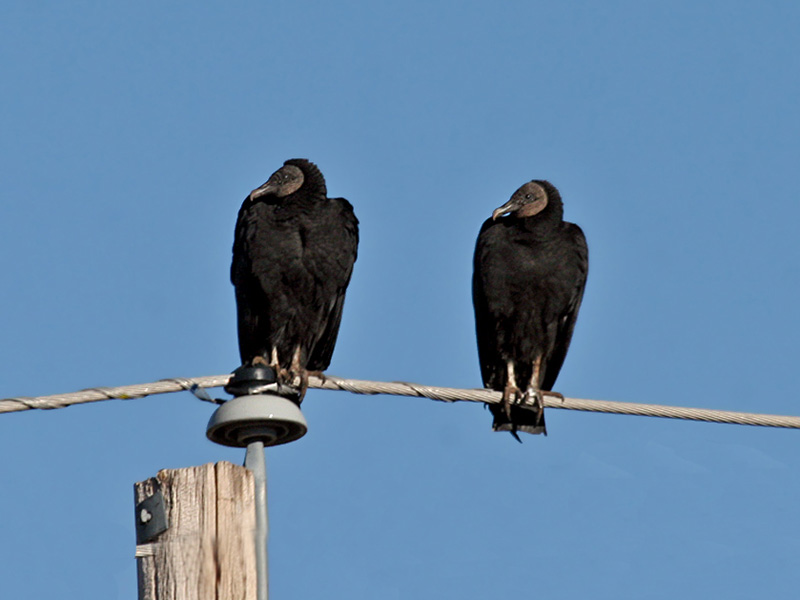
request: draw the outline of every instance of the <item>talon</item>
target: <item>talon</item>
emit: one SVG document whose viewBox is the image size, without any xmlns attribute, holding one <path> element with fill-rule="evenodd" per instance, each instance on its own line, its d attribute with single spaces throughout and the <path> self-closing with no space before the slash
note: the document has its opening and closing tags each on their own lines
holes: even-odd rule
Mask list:
<svg viewBox="0 0 800 600">
<path fill-rule="evenodd" d="M 288 383 L 293 382 L 293 378 L 288 370 L 284 368 L 280 367 L 276 371 L 278 383 L 282 385 L 286 385 Z"/>
<path fill-rule="evenodd" d="M 308 388 L 309 380 L 309 373 L 306 369 L 302 369 L 299 375 L 300 379 L 298 403 L 303 400 Z"/>
<path fill-rule="evenodd" d="M 521 397 L 521 391 L 512 383 L 508 383 L 504 390 L 502 400 L 503 409 L 508 419 L 511 420 L 511 406 L 518 403 Z"/>
<path fill-rule="evenodd" d="M 536 425 L 543 427 L 543 432 L 546 436 L 546 429 L 544 423 L 544 394 L 540 390 L 533 388 L 528 388 L 525 393 L 525 401 L 530 403 L 533 408 L 536 409 Z"/>
<path fill-rule="evenodd" d="M 327 381 L 327 378 L 323 371 L 307 371 L 307 375 L 310 377 L 312 376 L 317 378 L 320 379 L 323 384 Z"/>
<path fill-rule="evenodd" d="M 524 396 L 524 401 L 532 406 L 537 409 L 542 410 L 544 406 L 542 393 L 538 390 L 532 389 L 527 389 Z"/>
</svg>

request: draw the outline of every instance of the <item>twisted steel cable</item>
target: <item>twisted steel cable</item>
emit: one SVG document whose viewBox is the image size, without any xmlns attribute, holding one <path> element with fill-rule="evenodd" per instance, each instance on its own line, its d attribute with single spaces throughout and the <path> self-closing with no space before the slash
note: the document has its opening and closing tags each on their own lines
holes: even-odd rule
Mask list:
<svg viewBox="0 0 800 600">
<path fill-rule="evenodd" d="M 800 429 L 800 417 L 792 416 L 751 413 L 639 403 L 568 398 L 544 392 L 544 405 L 548 408 L 657 417 L 699 421 L 771 427 Z M 231 375 L 217 375 L 191 378 L 172 378 L 149 383 L 112 387 L 94 387 L 70 393 L 35 397 L 14 397 L 0 400 L 0 413 L 5 413 L 37 409 L 58 409 L 77 404 L 115 399 L 133 399 L 151 395 L 183 391 L 193 391 L 225 386 Z M 310 376 L 309 388 L 341 391 L 372 395 L 377 394 L 421 397 L 444 402 L 467 401 L 489 403 L 500 403 L 502 393 L 484 389 L 465 389 L 431 386 L 405 382 L 384 382 L 348 379 L 327 375 L 321 378 Z M 206 395 L 200 394 L 203 400 L 216 401 Z"/>
</svg>

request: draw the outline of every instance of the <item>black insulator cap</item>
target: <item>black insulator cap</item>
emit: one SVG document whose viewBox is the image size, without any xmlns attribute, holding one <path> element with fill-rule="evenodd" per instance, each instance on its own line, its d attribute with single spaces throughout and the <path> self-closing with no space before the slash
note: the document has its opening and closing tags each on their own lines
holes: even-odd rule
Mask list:
<svg viewBox="0 0 800 600">
<path fill-rule="evenodd" d="M 234 371 L 231 378 L 224 388 L 227 393 L 235 397 L 267 393 L 274 393 L 298 403 L 299 399 L 299 392 L 296 388 L 278 383 L 277 377 L 274 369 L 267 365 L 248 366 L 244 365 Z"/>
</svg>

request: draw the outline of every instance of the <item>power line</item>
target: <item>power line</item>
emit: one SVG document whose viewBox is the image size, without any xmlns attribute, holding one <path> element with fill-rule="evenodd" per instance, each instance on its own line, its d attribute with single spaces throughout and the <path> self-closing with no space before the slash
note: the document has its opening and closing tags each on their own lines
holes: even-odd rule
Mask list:
<svg viewBox="0 0 800 600">
<path fill-rule="evenodd" d="M 190 378 L 172 378 L 150 383 L 113 387 L 96 387 L 69 393 L 34 397 L 17 397 L 0 400 L 0 414 L 4 413 L 34 409 L 42 409 L 46 410 L 64 408 L 70 405 L 116 399 L 122 399 L 126 400 L 145 397 L 151 395 L 176 392 L 185 390 L 190 392 L 194 387 L 203 389 L 223 386 L 229 381 L 230 375 Z"/>
<path fill-rule="evenodd" d="M 566 398 L 544 392 L 544 403 L 547 408 L 645 416 L 746 425 L 800 429 L 800 417 L 728 411 L 650 404 Z M 35 397 L 14 397 L 0 400 L 0 414 L 35 409 L 57 409 L 77 404 L 116 399 L 134 399 L 156 394 L 220 387 L 228 382 L 230 375 L 219 375 L 190 378 L 172 378 L 150 383 L 125 386 L 91 388 L 70 393 Z M 382 382 L 348 379 L 331 376 L 322 378 L 311 376 L 309 382 L 309 388 L 344 391 L 359 394 L 378 394 L 423 397 L 444 402 L 466 401 L 488 403 L 499 403 L 502 396 L 500 392 L 482 389 L 463 389 L 432 386 L 401 382 Z"/>
</svg>

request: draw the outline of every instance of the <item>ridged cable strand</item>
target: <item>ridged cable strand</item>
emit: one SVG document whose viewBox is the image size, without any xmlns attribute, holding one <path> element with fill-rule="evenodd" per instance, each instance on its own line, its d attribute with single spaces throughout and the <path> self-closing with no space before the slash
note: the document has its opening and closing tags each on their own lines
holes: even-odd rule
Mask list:
<svg viewBox="0 0 800 600">
<path fill-rule="evenodd" d="M 544 392 L 544 403 L 547 408 L 645 416 L 758 426 L 800 429 L 800 417 L 727 411 L 662 405 L 566 398 Z M 35 409 L 56 409 L 78 404 L 115 399 L 131 399 L 198 388 L 211 388 L 225 386 L 231 375 L 218 375 L 192 378 L 172 378 L 150 383 L 113 387 L 95 387 L 71 393 L 34 397 L 14 397 L 0 400 L 0 414 Z M 327 375 L 323 378 L 310 377 L 309 387 L 319 389 L 345 391 L 358 394 L 376 394 L 423 397 L 444 402 L 467 401 L 489 403 L 500 403 L 502 393 L 484 389 L 463 389 L 431 386 L 402 382 L 383 382 L 347 379 Z"/>
</svg>

